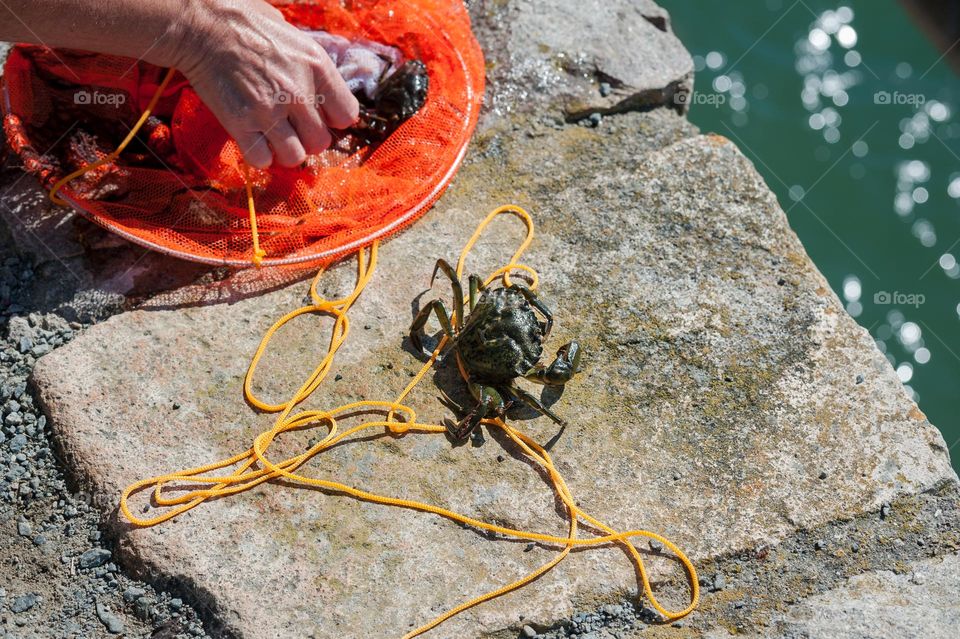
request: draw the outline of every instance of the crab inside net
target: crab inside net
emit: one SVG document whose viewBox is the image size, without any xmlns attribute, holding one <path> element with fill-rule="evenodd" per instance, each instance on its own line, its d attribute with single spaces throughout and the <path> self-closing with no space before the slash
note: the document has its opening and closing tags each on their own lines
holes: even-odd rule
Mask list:
<svg viewBox="0 0 960 639">
<path fill-rule="evenodd" d="M 266 252 L 265 265 L 328 261 L 400 230 L 422 215 L 446 187 L 461 162 L 478 116 L 484 81 L 484 61 L 461 0 L 426 0 L 356 1 L 320 0 L 315 2 L 278 5 L 290 22 L 305 29 L 320 30 L 346 40 L 376 43 L 397 50 L 404 61 L 422 61 L 430 82 L 424 105 L 384 138 L 368 132 L 344 133 L 329 150 L 292 169 L 250 170 L 260 246 Z M 130 240 L 177 257 L 214 264 L 250 266 L 253 248 L 242 153 L 182 76 L 176 73 L 140 132 L 118 159 L 75 178 L 59 194 L 84 216 Z M 23 166 L 48 188 L 72 171 L 109 155 L 130 131 L 157 90 L 167 70 L 130 59 L 83 52 L 19 45 L 10 54 L 4 72 L 4 129 L 11 150 L 20 156 Z"/>
</svg>

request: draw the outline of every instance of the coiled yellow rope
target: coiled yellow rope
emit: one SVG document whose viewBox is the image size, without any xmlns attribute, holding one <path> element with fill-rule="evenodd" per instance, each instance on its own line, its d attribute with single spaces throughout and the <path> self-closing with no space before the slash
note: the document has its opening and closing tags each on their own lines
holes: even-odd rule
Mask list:
<svg viewBox="0 0 960 639">
<path fill-rule="evenodd" d="M 329 374 L 335 355 L 349 333 L 348 312 L 370 280 L 376 265 L 378 244 L 374 243 L 369 250 L 359 251 L 357 284 L 351 294 L 339 300 L 326 300 L 317 293 L 321 270 L 310 285 L 312 303 L 286 314 L 269 328 L 254 354 L 244 380 L 245 399 L 262 411 L 278 413 L 273 427 L 257 436 L 249 450 L 216 463 L 137 481 L 123 491 L 119 505 L 125 517 L 136 526 L 152 526 L 171 519 L 210 498 L 236 494 L 273 479 L 282 478 L 298 483 L 337 491 L 365 501 L 431 513 L 467 525 L 511 537 L 561 546 L 562 550 L 555 558 L 518 580 L 462 604 L 406 635 L 404 639 L 420 635 L 460 612 L 526 585 L 558 564 L 576 546 L 597 546 L 618 542 L 628 550 L 640 574 L 643 589 L 653 607 L 669 621 L 685 616 L 696 607 L 699 596 L 696 570 L 684 553 L 666 538 L 644 529 L 618 532 L 578 508 L 566 484 L 546 450 L 522 432 L 500 419 L 486 419 L 482 423 L 502 430 L 527 457 L 547 471 L 554 490 L 566 506 L 570 521 L 568 537 L 519 530 L 486 522 L 431 504 L 376 494 L 339 482 L 315 478 L 296 472 L 306 461 L 361 431 L 373 428 L 386 429 L 393 433 L 446 433 L 444 425 L 419 423 L 414 409 L 402 402 L 430 370 L 447 341 L 444 337 L 429 359 L 394 401 L 358 401 L 328 410 L 307 410 L 294 412 L 295 407 L 309 397 Z M 290 399 L 282 404 L 270 404 L 257 398 L 252 389 L 256 368 L 276 330 L 295 318 L 306 313 L 323 313 L 335 318 L 327 354 Z M 630 538 L 641 536 L 659 541 L 678 557 L 690 578 L 691 603 L 681 611 L 664 609 L 652 591 L 643 560 Z M 466 257 L 489 223 L 500 214 L 513 214 L 526 224 L 527 235 L 509 263 L 490 274 L 484 282 L 487 286 L 500 277 L 507 285 L 510 274 L 521 270 L 532 276 L 531 288 L 538 286 L 535 270 L 517 261 L 533 239 L 534 225 L 528 213 L 517 206 L 504 206 L 489 213 L 465 246 L 457 265 L 457 275 L 462 275 Z M 275 463 L 267 457 L 267 449 L 282 432 L 319 426 L 328 429 L 325 437 L 302 454 Z M 152 486 L 154 503 L 169 510 L 148 519 L 132 514 L 127 502 L 132 493 Z M 338 417 L 366 411 L 386 412 L 386 419 L 369 421 L 338 432 Z M 209 488 L 190 491 L 174 497 L 165 496 L 164 487 L 173 482 L 181 484 L 210 484 Z M 606 533 L 592 538 L 577 538 L 579 519 Z M 209 474 L 239 464 L 232 474 Z"/>
<path fill-rule="evenodd" d="M 320 386 L 332 367 L 335 355 L 349 334 L 348 312 L 369 282 L 377 265 L 378 243 L 374 242 L 369 248 L 358 251 L 358 275 L 353 293 L 339 300 L 325 300 L 316 290 L 324 270 L 320 269 L 310 285 L 311 303 L 288 313 L 275 322 L 264 335 L 248 367 L 243 386 L 246 400 L 263 412 L 278 413 L 272 428 L 256 436 L 251 448 L 232 457 L 206 465 L 136 481 L 122 492 L 119 506 L 124 516 L 135 526 L 150 527 L 167 521 L 211 498 L 236 494 L 277 478 L 340 492 L 361 500 L 431 513 L 481 530 L 562 547 L 557 556 L 520 579 L 458 605 L 402 637 L 408 639 L 423 634 L 460 612 L 527 585 L 556 566 L 577 546 L 599 546 L 617 542 L 626 548 L 637 567 L 644 592 L 653 607 L 669 621 L 688 615 L 699 602 L 699 586 L 695 566 L 680 549 L 664 537 L 646 530 L 616 531 L 579 508 L 547 451 L 530 437 L 499 418 L 482 420 L 486 426 L 501 429 L 529 459 L 547 471 L 552 487 L 566 507 L 569 518 L 568 537 L 519 530 L 489 523 L 431 504 L 376 494 L 343 483 L 311 477 L 295 472 L 311 458 L 365 429 L 385 428 L 395 435 L 410 433 L 446 433 L 444 425 L 418 423 L 415 409 L 402 403 L 432 367 L 448 340 L 445 336 L 425 364 L 394 401 L 357 401 L 329 410 L 294 410 Z M 277 329 L 301 315 L 309 313 L 325 314 L 335 318 L 327 354 L 289 400 L 282 404 L 269 404 L 258 399 L 251 388 L 256 368 Z M 641 536 L 658 541 L 675 554 L 684 567 L 690 581 L 690 605 L 677 612 L 662 607 L 652 590 L 642 557 L 630 539 Z M 535 237 L 532 217 L 520 207 L 509 205 L 493 210 L 481 223 L 462 250 L 455 272 L 462 277 L 467 256 L 488 225 L 501 214 L 511 214 L 523 220 L 527 234 L 510 261 L 483 280 L 486 287 L 499 278 L 509 287 L 511 273 L 522 271 L 530 277 L 530 289 L 538 288 L 537 271 L 518 261 Z M 327 428 L 327 435 L 304 453 L 275 463 L 265 456 L 269 447 L 281 433 L 320 426 Z M 139 121 L 112 154 L 61 179 L 51 190 L 50 197 L 59 204 L 68 203 L 56 194 L 69 181 L 116 158 L 130 142 L 151 113 L 173 74 L 169 71 Z M 132 494 L 152 486 L 154 505 L 167 509 L 156 517 L 140 518 L 131 512 L 128 502 Z M 253 242 L 253 262 L 258 267 L 264 255 L 258 244 L 255 206 L 248 168 L 244 167 Z M 371 411 L 385 413 L 387 419 L 364 422 L 338 433 L 337 417 Z M 164 488 L 170 483 L 211 486 L 167 498 Z M 580 519 L 606 534 L 584 539 L 577 536 Z M 209 474 L 236 466 L 231 474 Z M 461 373 L 466 377 L 458 355 Z"/>
</svg>

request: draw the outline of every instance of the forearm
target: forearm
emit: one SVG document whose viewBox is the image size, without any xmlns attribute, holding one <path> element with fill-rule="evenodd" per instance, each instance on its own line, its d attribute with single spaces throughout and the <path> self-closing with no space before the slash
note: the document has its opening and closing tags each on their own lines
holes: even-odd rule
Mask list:
<svg viewBox="0 0 960 639">
<path fill-rule="evenodd" d="M 304 31 L 286 22 L 281 12 L 263 0 L 1 0 L 0 5 L 0 40 L 30 43 L 126 56 L 180 71 L 238 144 L 250 164 L 260 167 L 269 166 L 273 152 L 283 166 L 297 166 L 308 153 L 318 153 L 328 147 L 332 139 L 328 128 L 344 128 L 356 121 L 360 105 L 321 46 Z M 325 98 L 319 106 L 301 100 L 281 102 L 281 95 Z"/>
<path fill-rule="evenodd" d="M 196 16 L 207 0 L 5 0 L 0 5 L 0 40 L 88 50 L 100 53 L 128 56 L 163 66 L 179 66 L 184 55 L 183 38 L 191 23 L 196 21 Z"/>
</svg>

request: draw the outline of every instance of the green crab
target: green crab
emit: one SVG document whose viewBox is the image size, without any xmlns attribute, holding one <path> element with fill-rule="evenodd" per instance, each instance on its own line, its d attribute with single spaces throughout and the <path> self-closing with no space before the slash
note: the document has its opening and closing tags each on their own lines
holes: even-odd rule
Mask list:
<svg viewBox="0 0 960 639">
<path fill-rule="evenodd" d="M 551 419 L 563 428 L 565 423 L 535 397 L 513 383 L 519 377 L 541 384 L 559 386 L 566 384 L 579 370 L 582 351 L 576 340 L 561 346 L 553 362 L 548 365 L 539 363 L 543 350 L 543 341 L 549 336 L 553 323 L 553 315 L 529 288 L 516 284 L 505 287 L 484 290 L 482 280 L 474 274 L 469 277 L 469 315 L 465 316 L 463 287 L 454 269 L 442 257 L 437 262 L 431 278 L 431 287 L 439 271 L 451 279 L 454 310 L 453 323 L 442 301 L 435 299 L 422 308 L 413 321 L 410 330 L 411 341 L 416 349 L 429 354 L 423 347 L 422 333 L 431 313 L 435 314 L 445 334 L 449 339 L 448 346 L 456 350 L 468 377 L 468 387 L 479 404 L 457 424 L 448 424 L 448 430 L 455 440 L 462 441 L 475 432 L 482 419 L 503 416 L 516 399 Z M 534 310 L 539 311 L 545 321 L 539 320 Z"/>
</svg>

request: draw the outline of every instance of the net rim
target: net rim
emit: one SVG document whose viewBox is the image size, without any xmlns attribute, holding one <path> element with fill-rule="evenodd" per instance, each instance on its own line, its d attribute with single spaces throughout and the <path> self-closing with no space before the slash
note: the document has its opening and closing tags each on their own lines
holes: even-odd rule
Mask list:
<svg viewBox="0 0 960 639">
<path fill-rule="evenodd" d="M 456 158 L 447 172 L 434 188 L 417 206 L 413 207 L 405 214 L 365 236 L 338 247 L 318 252 L 293 256 L 271 258 L 267 256 L 261 260 L 262 267 L 277 266 L 288 266 L 330 259 L 348 254 L 377 240 L 390 235 L 393 230 L 412 221 L 431 205 L 448 184 L 461 165 L 469 143 L 469 138 L 461 146 Z M 111 221 L 91 213 L 70 195 L 61 190 L 60 196 L 80 215 L 133 243 L 169 256 L 194 262 L 217 266 L 239 266 L 248 267 L 252 265 L 251 259 L 217 259 L 193 253 L 180 251 L 151 242 L 140 236 L 129 232 L 123 226 L 111 223 Z"/>
</svg>

